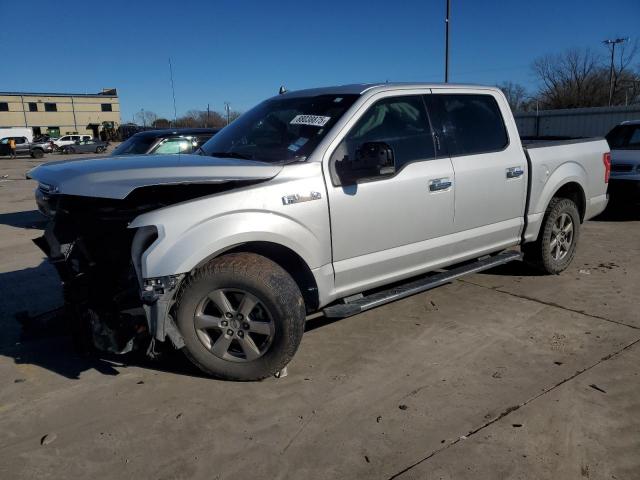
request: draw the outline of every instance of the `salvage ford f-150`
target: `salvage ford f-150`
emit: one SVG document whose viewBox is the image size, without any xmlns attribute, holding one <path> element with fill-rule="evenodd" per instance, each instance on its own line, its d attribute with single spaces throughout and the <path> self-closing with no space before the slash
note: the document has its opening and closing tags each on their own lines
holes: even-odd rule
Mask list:
<svg viewBox="0 0 640 480">
<path fill-rule="evenodd" d="M 263 102 L 226 127 L 192 155 L 146 156 L 87 159 L 47 163 L 28 173 L 39 184 L 35 194 L 40 210 L 51 218 L 43 236 L 36 241 L 57 268 L 63 283 L 66 305 L 75 330 L 101 349 L 120 353 L 145 347 L 152 356 L 161 344 L 183 349 L 190 360 L 204 371 L 218 377 L 243 380 L 260 379 L 278 372 L 290 361 L 299 346 L 307 314 L 320 311 L 331 317 L 344 317 L 521 257 L 521 253 L 508 248 L 520 246 L 524 259 L 553 275 L 565 270 L 575 253 L 582 223 L 605 209 L 610 165 L 609 146 L 601 139 L 522 145 L 506 99 L 497 88 L 430 84 L 382 84 L 344 86 L 285 93 Z"/>
</svg>

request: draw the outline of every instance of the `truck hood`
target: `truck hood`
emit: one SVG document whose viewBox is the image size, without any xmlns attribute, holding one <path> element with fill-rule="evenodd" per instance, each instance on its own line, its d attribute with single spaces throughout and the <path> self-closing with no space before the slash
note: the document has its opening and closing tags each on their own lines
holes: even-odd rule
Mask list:
<svg viewBox="0 0 640 480">
<path fill-rule="evenodd" d="M 284 167 L 259 161 L 221 158 L 196 155 L 138 155 L 132 156 L 103 157 L 51 162 L 39 166 L 27 172 L 27 178 L 31 178 L 47 186 L 47 190 L 60 194 L 115 199 L 123 199 L 134 190 L 141 187 L 164 185 L 222 183 L 233 181 L 244 181 L 265 180 L 275 177 Z"/>
</svg>

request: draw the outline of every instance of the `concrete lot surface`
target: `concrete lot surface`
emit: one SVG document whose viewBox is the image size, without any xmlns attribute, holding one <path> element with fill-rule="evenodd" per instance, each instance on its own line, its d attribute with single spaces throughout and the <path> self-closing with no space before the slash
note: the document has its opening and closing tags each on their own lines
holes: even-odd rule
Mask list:
<svg viewBox="0 0 640 480">
<path fill-rule="evenodd" d="M 302 344 L 285 378 L 253 383 L 232 383 L 203 378 L 178 355 L 157 363 L 124 364 L 114 359 L 92 360 L 76 356 L 67 337 L 56 332 L 54 324 L 24 331 L 13 316 L 21 310 L 36 314 L 58 306 L 60 301 L 56 277 L 30 240 L 40 235 L 43 224 L 34 207 L 31 181 L 24 180 L 24 171 L 41 161 L 26 158 L 0 159 L 0 166 L 0 208 L 0 478 L 84 478 L 225 479 L 229 478 L 406 479 L 640 479 L 640 211 L 629 208 L 584 224 L 578 254 L 569 270 L 558 276 L 540 276 L 515 263 L 340 321 L 310 320 Z"/>
</svg>

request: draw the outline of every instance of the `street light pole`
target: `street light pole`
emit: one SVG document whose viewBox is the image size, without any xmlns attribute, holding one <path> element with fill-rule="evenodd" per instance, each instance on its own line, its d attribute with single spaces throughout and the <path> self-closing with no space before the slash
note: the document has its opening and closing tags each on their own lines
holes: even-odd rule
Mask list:
<svg viewBox="0 0 640 480">
<path fill-rule="evenodd" d="M 615 46 L 624 42 L 628 40 L 628 38 L 618 38 L 616 39 L 608 39 L 603 41 L 603 45 L 604 44 L 611 47 L 610 77 L 609 96 L 608 106 L 612 105 L 614 85 L 614 68 L 615 50 Z"/>
<path fill-rule="evenodd" d="M 445 23 L 445 83 L 448 83 L 449 79 L 449 37 L 450 15 L 450 0 L 447 0 L 446 16 Z"/>
<path fill-rule="evenodd" d="M 225 102 L 224 105 L 225 105 L 226 117 L 226 124 L 229 125 L 230 121 L 230 104 L 229 102 Z"/>
</svg>

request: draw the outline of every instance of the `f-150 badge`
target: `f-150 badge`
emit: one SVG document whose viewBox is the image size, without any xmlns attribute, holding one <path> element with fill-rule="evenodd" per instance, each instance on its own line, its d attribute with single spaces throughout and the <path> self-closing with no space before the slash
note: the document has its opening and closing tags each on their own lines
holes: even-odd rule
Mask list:
<svg viewBox="0 0 640 480">
<path fill-rule="evenodd" d="M 303 195 L 297 194 L 287 195 L 282 197 L 282 201 L 284 205 L 287 205 L 321 199 L 321 193 L 312 191 L 307 195 Z"/>
</svg>

